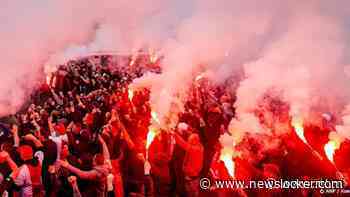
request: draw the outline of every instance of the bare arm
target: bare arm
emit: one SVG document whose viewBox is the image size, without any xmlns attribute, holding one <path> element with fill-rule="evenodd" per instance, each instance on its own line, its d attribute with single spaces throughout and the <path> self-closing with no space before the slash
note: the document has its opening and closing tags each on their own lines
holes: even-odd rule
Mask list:
<svg viewBox="0 0 350 197">
<path fill-rule="evenodd" d="M 73 190 L 73 197 L 82 197 L 81 193 L 80 192 L 79 188 L 77 184 L 76 184 L 72 186 Z"/>
<path fill-rule="evenodd" d="M 78 95 L 76 95 L 76 98 L 78 102 L 78 105 L 83 108 L 87 108 L 86 107 L 81 100 L 80 96 Z"/>
<path fill-rule="evenodd" d="M 107 146 L 105 142 L 101 136 L 100 134 L 98 137 L 99 141 L 102 146 L 103 152 L 104 157 L 106 161 L 110 161 L 110 154 Z"/>
<path fill-rule="evenodd" d="M 79 77 L 82 79 L 84 83 L 89 84 L 90 82 L 90 81 L 82 76 Z"/>
<path fill-rule="evenodd" d="M 10 156 L 8 156 L 7 159 L 7 163 L 10 167 L 12 171 L 16 171 L 18 168 L 17 164 L 14 162 Z"/>
<path fill-rule="evenodd" d="M 26 134 L 28 135 L 24 136 L 24 139 L 31 141 L 32 141 L 37 148 L 42 147 L 43 147 L 43 145 L 40 140 L 39 140 L 34 136 L 31 134 Z"/>
<path fill-rule="evenodd" d="M 69 164 L 68 162 L 60 160 L 59 163 L 60 161 L 61 166 L 65 167 L 67 169 L 71 172 L 75 174 L 82 179 L 91 180 L 95 180 L 97 177 L 97 172 L 95 170 L 85 171 L 79 169 Z"/>
<path fill-rule="evenodd" d="M 125 140 L 129 148 L 129 149 L 133 149 L 135 146 L 135 145 L 131 138 L 130 137 L 130 136 L 125 128 L 123 124 L 121 124 L 121 126 L 123 137 Z"/>
<path fill-rule="evenodd" d="M 82 196 L 79 189 L 76 178 L 75 176 L 72 176 L 68 177 L 68 180 L 71 186 L 72 186 L 73 192 L 73 197 L 82 197 Z"/>
<path fill-rule="evenodd" d="M 3 161 L 7 162 L 7 163 L 11 169 L 14 174 L 17 171 L 18 167 L 17 165 L 12 159 L 8 153 L 9 152 L 3 151 L 1 152 L 0 153 L 0 159 Z M 3 159 L 5 160 L 2 160 Z"/>
<path fill-rule="evenodd" d="M 34 120 L 33 119 L 32 123 L 34 126 L 36 130 L 35 132 L 38 139 L 39 138 L 40 140 L 41 136 L 41 128 L 39 124 Z"/>
<path fill-rule="evenodd" d="M 77 93 L 76 98 L 79 104 L 80 103 L 82 102 L 80 97 Z"/>
<path fill-rule="evenodd" d="M 50 133 L 50 134 L 54 133 L 54 129 L 52 121 L 52 117 L 51 115 L 48 119 L 48 125 Z"/>
<path fill-rule="evenodd" d="M 17 171 L 18 167 L 16 163 L 14 162 L 10 156 L 7 158 L 7 162 L 9 166 L 13 172 Z"/>
<path fill-rule="evenodd" d="M 14 145 L 14 147 L 18 147 L 20 143 L 20 139 L 18 135 L 18 127 L 17 125 L 13 125 L 11 131 L 13 135 Z"/>
<path fill-rule="evenodd" d="M 53 89 L 51 89 L 51 92 L 55 101 L 60 105 L 63 105 L 63 100 L 57 95 Z"/>
</svg>

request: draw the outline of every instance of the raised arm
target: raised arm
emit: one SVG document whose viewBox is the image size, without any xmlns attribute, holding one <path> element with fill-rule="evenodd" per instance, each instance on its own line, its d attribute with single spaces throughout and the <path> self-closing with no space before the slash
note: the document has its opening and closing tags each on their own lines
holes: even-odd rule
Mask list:
<svg viewBox="0 0 350 197">
<path fill-rule="evenodd" d="M 37 148 L 43 147 L 43 145 L 40 140 L 33 135 L 32 134 L 28 134 L 24 136 L 24 139 L 30 141 L 32 141 L 34 144 L 36 148 Z"/>
<path fill-rule="evenodd" d="M 61 166 L 67 169 L 71 172 L 75 174 L 82 179 L 89 180 L 94 180 L 98 178 L 97 172 L 94 170 L 86 171 L 80 170 L 80 169 L 73 166 L 67 162 L 62 160 L 60 160 L 58 161 Z"/>
<path fill-rule="evenodd" d="M 11 130 L 13 137 L 14 143 L 14 147 L 18 147 L 20 142 L 20 139 L 18 135 L 18 126 L 14 124 L 11 129 Z"/>
<path fill-rule="evenodd" d="M 182 138 L 178 133 L 174 132 L 174 136 L 177 144 L 182 148 L 187 151 L 191 148 L 191 145 Z"/>
<path fill-rule="evenodd" d="M 54 129 L 52 121 L 52 115 L 50 115 L 50 117 L 48 119 L 48 125 L 50 133 L 51 134 L 53 134 L 55 130 Z"/>
<path fill-rule="evenodd" d="M 106 161 L 110 162 L 110 154 L 107 146 L 104 140 L 101 136 L 100 134 L 98 137 L 99 142 L 102 146 L 103 155 Z"/>
<path fill-rule="evenodd" d="M 121 131 L 122 138 L 126 141 L 127 144 L 129 149 L 133 149 L 135 146 L 135 145 L 126 129 L 124 125 L 120 120 L 118 112 L 114 109 L 111 112 L 111 120 L 109 122 L 110 125 L 113 125 L 112 122 L 117 122 L 120 127 Z"/>
<path fill-rule="evenodd" d="M 51 94 L 52 92 L 53 97 L 57 104 L 58 103 L 59 105 L 63 105 L 63 101 L 56 93 L 52 88 L 51 90 Z"/>
<path fill-rule="evenodd" d="M 40 139 L 41 137 L 41 128 L 39 124 L 34 120 L 31 122 L 33 124 L 36 130 L 37 137 Z"/>
<path fill-rule="evenodd" d="M 79 77 L 83 80 L 84 83 L 89 84 L 90 82 L 90 80 L 85 78 L 82 76 Z"/>
<path fill-rule="evenodd" d="M 130 136 L 125 128 L 125 127 L 121 122 L 121 129 L 122 135 L 127 144 L 129 148 L 129 149 L 133 149 L 135 146 L 135 145 L 131 138 L 130 137 Z"/>
<path fill-rule="evenodd" d="M 17 171 L 18 167 L 17 165 L 12 159 L 8 153 L 9 152 L 3 151 L 1 151 L 0 154 L 0 160 L 2 160 L 8 164 L 14 174 Z"/>
<path fill-rule="evenodd" d="M 86 107 L 81 100 L 80 96 L 78 95 L 76 95 L 76 100 L 77 98 L 78 104 L 79 106 L 85 109 Z"/>
</svg>

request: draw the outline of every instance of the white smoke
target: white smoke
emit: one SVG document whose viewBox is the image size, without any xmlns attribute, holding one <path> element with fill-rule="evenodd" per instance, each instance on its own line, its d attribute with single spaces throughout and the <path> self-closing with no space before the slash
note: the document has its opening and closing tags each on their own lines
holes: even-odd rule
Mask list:
<svg viewBox="0 0 350 197">
<path fill-rule="evenodd" d="M 329 139 L 341 143 L 345 140 L 347 139 L 350 140 L 350 131 L 349 133 L 350 125 L 350 105 L 347 105 L 343 111 L 341 115 L 341 120 L 339 124 L 335 126 L 335 131 L 332 131 L 329 135 Z"/>
<path fill-rule="evenodd" d="M 347 43 L 349 30 L 344 24 L 344 18 L 339 17 L 330 7 L 328 11 L 325 7 L 327 3 L 322 1 L 313 1 L 304 5 L 298 5 L 290 8 L 296 13 L 290 14 L 284 22 L 285 30 L 276 37 L 268 42 L 260 52 L 260 57 L 256 60 L 245 63 L 244 68 L 246 77 L 241 83 L 238 89 L 236 106 L 239 118 L 246 113 L 251 113 L 256 107 L 260 99 L 271 87 L 282 91 L 284 101 L 290 105 L 290 115 L 294 117 L 307 119 L 316 110 L 320 114 L 328 111 L 336 114 L 343 109 L 344 105 L 349 101 L 350 92 L 348 87 L 349 81 L 344 72 L 344 66 L 348 64 L 349 60 Z M 324 13 L 325 8 L 329 13 Z"/>
</svg>

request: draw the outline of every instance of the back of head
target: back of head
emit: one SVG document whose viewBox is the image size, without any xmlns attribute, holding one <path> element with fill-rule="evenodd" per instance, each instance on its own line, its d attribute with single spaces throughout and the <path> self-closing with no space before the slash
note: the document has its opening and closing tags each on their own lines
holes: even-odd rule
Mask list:
<svg viewBox="0 0 350 197">
<path fill-rule="evenodd" d="M 31 146 L 27 145 L 23 145 L 19 147 L 18 150 L 19 153 L 21 158 L 23 161 L 27 161 L 33 159 L 33 150 Z"/>
</svg>

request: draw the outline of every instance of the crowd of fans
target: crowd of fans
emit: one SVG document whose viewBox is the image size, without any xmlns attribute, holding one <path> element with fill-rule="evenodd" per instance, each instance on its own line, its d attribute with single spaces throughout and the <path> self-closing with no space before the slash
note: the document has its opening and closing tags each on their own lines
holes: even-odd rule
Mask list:
<svg viewBox="0 0 350 197">
<path fill-rule="evenodd" d="M 147 136 L 152 117 L 152 110 L 149 102 L 150 92 L 147 88 L 134 90 L 131 98 L 129 86 L 133 79 L 141 77 L 145 72 L 160 72 L 159 61 L 153 62 L 146 56 L 141 56 L 136 59 L 132 57 L 124 57 L 124 61 L 128 62 L 127 66 L 120 66 L 113 56 L 93 56 L 69 62 L 52 74 L 45 84 L 41 85 L 31 96 L 28 102 L 17 114 L 0 119 L 0 196 L 72 196 L 77 197 L 84 196 L 165 196 L 233 196 L 264 195 L 259 191 L 249 190 L 213 191 L 201 191 L 199 187 L 199 178 L 206 177 L 213 179 L 232 179 L 220 156 L 222 148 L 219 140 L 220 136 L 227 132 L 230 121 L 235 115 L 234 104 L 236 83 L 240 79 L 232 78 L 220 85 L 214 84 L 205 78 L 193 80 L 183 111 L 178 115 L 178 125 L 172 129 L 161 128 L 148 148 L 146 149 Z M 276 140 L 269 141 L 268 136 L 252 137 L 246 136 L 236 148 L 242 155 L 235 158 L 235 178 L 249 180 L 272 178 L 280 178 L 301 177 L 308 173 L 312 177 L 328 176 L 312 166 L 318 162 L 312 153 L 304 151 L 309 148 L 295 148 L 305 146 L 297 136 L 289 133 Z M 281 125 L 289 125 L 288 105 L 271 96 L 265 96 L 255 112 L 259 120 L 271 130 L 282 130 Z M 319 130 L 318 134 L 310 137 L 320 136 L 323 131 L 326 141 L 329 129 L 305 127 L 305 135 L 309 135 L 310 131 Z M 310 158 L 301 169 L 299 163 L 301 153 Z M 284 193 L 278 190 L 271 194 L 278 196 L 292 196 L 296 193 Z M 261 143 L 263 138 L 274 148 L 269 149 Z M 311 193 L 302 191 L 301 195 L 306 196 Z M 322 140 L 313 140 L 322 144 Z"/>
<path fill-rule="evenodd" d="M 232 107 L 233 98 L 221 88 L 205 86 L 209 91 L 194 85 L 184 112 L 179 115 L 180 123 L 176 132 L 172 131 L 158 132 L 146 155 L 146 139 L 151 118 L 151 110 L 149 102 L 150 91 L 146 89 L 134 91 L 132 99 L 129 97 L 128 86 L 131 81 L 146 72 L 161 72 L 157 62 L 150 62 L 147 58 L 142 56 L 135 60 L 127 59 L 134 62 L 128 66 L 116 66 L 112 56 L 95 56 L 69 62 L 65 65 L 59 67 L 57 71 L 51 75 L 49 80 L 32 94 L 29 103 L 16 114 L 3 118 L 1 125 L 0 142 L 1 146 L 0 159 L 0 195 L 5 196 L 191 196 L 199 196 L 199 178 L 209 173 L 212 158 L 217 150 L 218 137 L 234 114 Z M 150 167 L 150 173 L 145 171 Z"/>
</svg>

